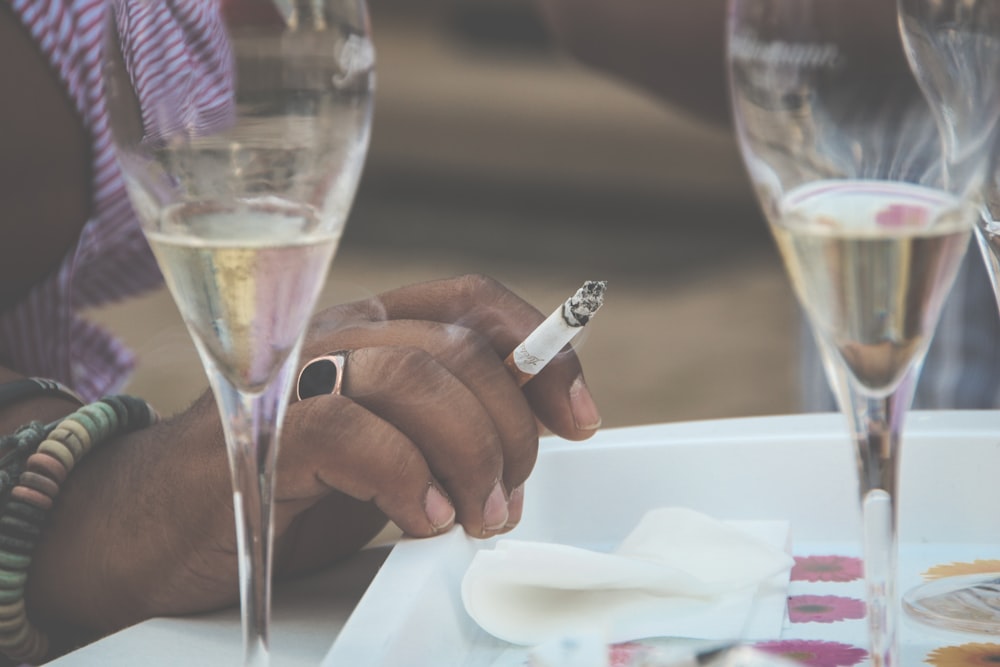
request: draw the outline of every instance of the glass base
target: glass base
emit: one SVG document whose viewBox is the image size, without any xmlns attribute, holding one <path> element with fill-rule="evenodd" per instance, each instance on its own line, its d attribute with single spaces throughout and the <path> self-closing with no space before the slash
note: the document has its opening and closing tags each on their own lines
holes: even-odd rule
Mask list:
<svg viewBox="0 0 1000 667">
<path fill-rule="evenodd" d="M 1000 635 L 1000 572 L 962 576 L 948 577 L 918 586 L 903 596 L 902 605 L 907 614 L 920 622 L 945 630 Z"/>
</svg>

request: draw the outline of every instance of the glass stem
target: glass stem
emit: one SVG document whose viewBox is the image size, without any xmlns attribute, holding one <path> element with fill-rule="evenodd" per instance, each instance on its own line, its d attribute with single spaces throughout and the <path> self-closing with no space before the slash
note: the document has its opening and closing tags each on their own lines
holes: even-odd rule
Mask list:
<svg viewBox="0 0 1000 667">
<path fill-rule="evenodd" d="M 244 666 L 249 667 L 267 667 L 269 663 L 269 637 L 273 542 L 273 486 L 280 432 L 298 356 L 297 352 L 290 355 L 268 386 L 260 394 L 240 391 L 210 365 L 209 377 L 219 408 L 224 429 L 232 480 L 238 552 L 238 566 L 244 654 Z"/>
<path fill-rule="evenodd" d="M 919 363 L 906 376 L 895 391 L 888 396 L 876 398 L 864 395 L 845 385 L 842 389 L 849 397 L 850 409 L 845 410 L 852 428 L 859 474 L 863 532 L 863 552 L 867 597 L 871 663 L 875 667 L 896 667 L 898 663 L 898 627 L 896 583 L 898 548 L 896 510 L 898 484 L 900 435 L 903 419 L 911 403 L 919 369 Z"/>
</svg>

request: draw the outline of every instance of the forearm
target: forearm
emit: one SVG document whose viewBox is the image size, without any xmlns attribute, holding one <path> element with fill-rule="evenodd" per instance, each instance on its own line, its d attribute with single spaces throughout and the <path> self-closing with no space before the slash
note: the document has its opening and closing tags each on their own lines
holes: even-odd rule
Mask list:
<svg viewBox="0 0 1000 667">
<path fill-rule="evenodd" d="M 93 451 L 73 470 L 51 510 L 29 572 L 26 599 L 29 618 L 50 635 L 57 652 L 78 643 L 152 617 L 196 613 L 237 603 L 238 599 L 237 563 L 231 486 L 222 431 L 213 399 L 208 393 L 182 415 L 110 441 Z M 360 549 L 385 523 L 385 517 L 372 506 L 334 492 L 302 500 L 283 500 L 281 488 L 277 489 L 275 567 L 277 575 L 314 569 Z"/>
<path fill-rule="evenodd" d="M 212 422 L 194 419 L 184 422 L 168 421 L 111 440 L 94 449 L 71 471 L 49 514 L 33 558 L 26 589 L 26 603 L 30 619 L 53 636 L 58 647 L 62 635 L 78 632 L 98 634 L 118 629 L 158 613 L 172 613 L 170 608 L 158 609 L 163 591 L 171 588 L 191 561 L 184 555 L 210 533 L 225 528 L 212 508 L 231 506 L 225 481 L 224 448 L 212 441 Z"/>
<path fill-rule="evenodd" d="M 729 123 L 725 41 L 727 0 L 537 0 L 542 12 L 559 42 L 583 62 L 632 82 L 657 95 L 666 101 L 703 119 L 723 123 Z M 857 53 L 854 59 L 882 72 L 905 67 L 898 43 L 895 2 L 867 0 L 840 0 L 852 6 L 848 14 L 857 18 L 848 28 L 852 37 L 846 47 Z"/>
<path fill-rule="evenodd" d="M 729 117 L 724 58 L 725 0 L 614 0 L 538 0 L 540 8 L 557 40 L 584 63 L 613 74 L 652 92 L 670 103 L 707 120 L 727 123 Z"/>
</svg>

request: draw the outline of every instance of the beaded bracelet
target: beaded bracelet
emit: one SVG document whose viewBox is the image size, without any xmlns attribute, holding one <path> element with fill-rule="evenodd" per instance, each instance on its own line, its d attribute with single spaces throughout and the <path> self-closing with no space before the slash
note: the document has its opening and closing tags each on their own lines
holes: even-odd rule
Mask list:
<svg viewBox="0 0 1000 667">
<path fill-rule="evenodd" d="M 59 396 L 71 399 L 82 405 L 86 402 L 75 392 L 70 388 L 55 380 L 45 378 L 31 377 L 0 384 L 0 408 L 8 406 L 27 399 L 47 395 Z"/>
<path fill-rule="evenodd" d="M 0 653 L 16 661 L 36 663 L 44 659 L 48 651 L 48 640 L 27 618 L 24 601 L 24 591 L 34 549 L 39 540 L 45 519 L 69 472 L 91 449 L 112 437 L 148 427 L 157 421 L 158 415 L 144 400 L 122 395 L 107 397 L 82 407 L 64 419 L 49 425 L 33 422 L 0 439 Z"/>
</svg>

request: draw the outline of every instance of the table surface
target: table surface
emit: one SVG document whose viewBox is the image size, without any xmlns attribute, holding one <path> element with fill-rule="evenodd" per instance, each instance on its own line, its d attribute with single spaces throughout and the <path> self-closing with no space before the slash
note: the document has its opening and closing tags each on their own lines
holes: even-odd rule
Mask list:
<svg viewBox="0 0 1000 667">
<path fill-rule="evenodd" d="M 362 551 L 347 561 L 320 573 L 275 586 L 272 616 L 272 667 L 316 667 L 322 660 L 357 603 L 391 549 L 384 546 Z M 179 665 L 239 665 L 242 657 L 239 609 L 233 608 L 214 613 L 182 618 L 158 618 L 147 621 L 105 638 L 48 663 L 53 667 L 69 667 L 101 665 L 105 667 L 175 667 Z"/>
<path fill-rule="evenodd" d="M 605 431 L 586 443 L 545 442 L 532 481 L 536 498 L 520 529 L 533 522 L 548 526 L 554 516 L 562 529 L 572 522 L 564 507 L 585 508 L 585 527 L 620 520 L 631 504 L 686 504 L 707 513 L 732 514 L 736 497 L 740 512 L 763 512 L 758 518 L 786 514 L 796 536 L 796 556 L 814 552 L 821 558 L 857 556 L 816 541 L 858 541 L 856 519 L 831 520 L 830 503 L 856 511 L 851 456 L 842 417 L 830 414 L 690 422 Z M 912 435 L 904 456 L 901 531 L 906 549 L 901 584 L 913 585 L 928 566 L 952 559 L 995 558 L 999 534 L 993 513 L 1000 496 L 994 473 L 1000 460 L 1000 412 L 943 412 L 911 414 L 905 430 Z M 391 550 L 386 545 L 364 550 L 343 563 L 312 576 L 276 586 L 273 609 L 272 650 L 274 667 L 320 665 Z M 241 637 L 238 608 L 198 616 L 149 620 L 96 642 L 48 664 L 60 667 L 89 666 L 238 665 L 241 659 Z M 864 621 L 794 623 L 785 639 L 854 641 Z M 849 583 L 800 581 L 795 594 L 863 598 L 863 582 L 854 578 Z M 607 484 L 630 489 L 611 506 L 595 502 L 586 485 L 567 483 L 567 479 L 590 478 L 600 473 Z M 692 469 L 712 475 L 713 485 L 690 479 Z M 913 647 L 914 664 L 921 664 L 930 645 Z M 974 543 L 975 549 L 952 552 L 952 545 Z M 401 608 L 397 601 L 382 599 L 386 611 Z M 382 598 L 401 595 L 398 582 Z M 922 627 L 917 633 L 922 641 L 927 633 Z"/>
</svg>

